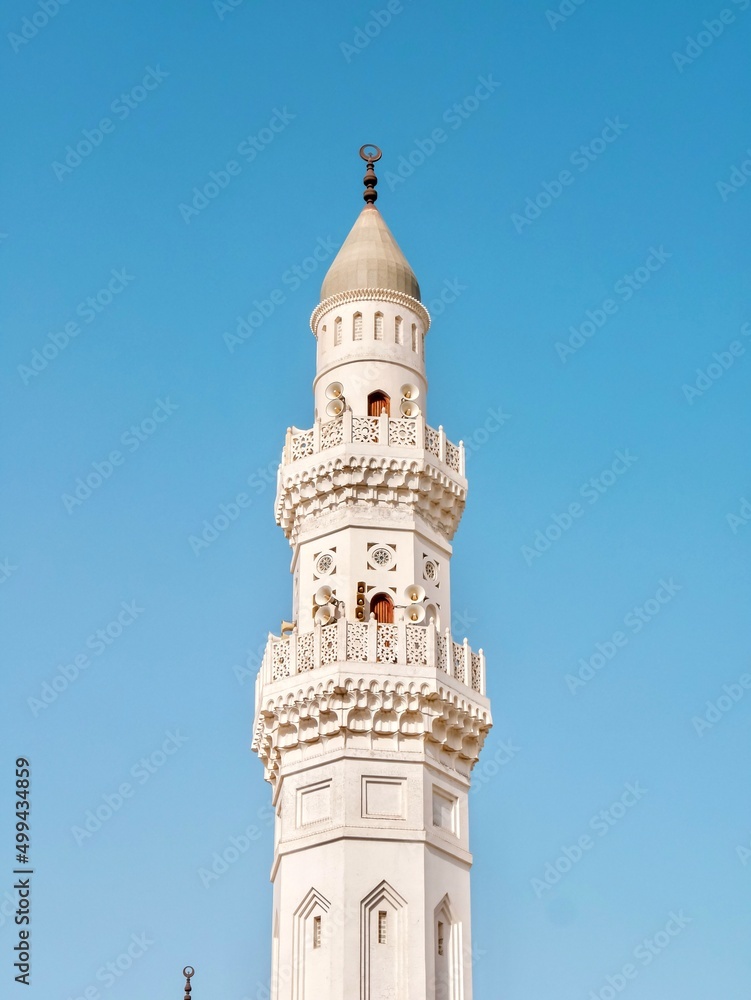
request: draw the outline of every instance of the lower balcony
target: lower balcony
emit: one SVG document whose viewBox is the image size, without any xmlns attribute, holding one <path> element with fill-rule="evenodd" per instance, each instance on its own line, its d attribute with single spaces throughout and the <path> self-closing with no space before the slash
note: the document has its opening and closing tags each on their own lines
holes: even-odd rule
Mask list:
<svg viewBox="0 0 751 1000">
<path fill-rule="evenodd" d="M 466 639 L 461 643 L 453 641 L 450 630 L 438 631 L 433 623 L 417 625 L 405 622 L 390 624 L 350 621 L 343 618 L 324 626 L 315 625 L 311 631 L 298 634 L 296 630 L 288 636 L 269 636 L 259 674 L 260 684 L 266 684 L 311 671 L 333 663 L 376 663 L 430 667 L 443 672 L 481 695 L 485 695 L 485 658 L 482 650 L 473 653 Z"/>
</svg>

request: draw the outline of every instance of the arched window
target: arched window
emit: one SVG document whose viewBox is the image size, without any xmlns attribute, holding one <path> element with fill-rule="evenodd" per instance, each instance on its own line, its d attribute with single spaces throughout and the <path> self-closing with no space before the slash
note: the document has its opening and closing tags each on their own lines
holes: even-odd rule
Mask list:
<svg viewBox="0 0 751 1000">
<path fill-rule="evenodd" d="M 370 608 L 378 623 L 385 623 L 392 624 L 394 620 L 394 607 L 392 599 L 386 594 L 380 593 L 372 598 L 370 602 Z"/>
<path fill-rule="evenodd" d="M 463 995 L 463 970 L 462 931 L 461 924 L 457 923 L 453 914 L 448 897 L 446 895 L 435 911 L 434 923 L 435 943 L 435 996 L 441 1000 L 459 1000 Z"/>
<path fill-rule="evenodd" d="M 379 312 L 375 313 L 374 326 L 374 341 L 383 341 L 383 314 Z"/>
<path fill-rule="evenodd" d="M 353 341 L 362 341 L 363 318 L 361 313 L 355 313 L 353 319 Z"/>
<path fill-rule="evenodd" d="M 368 416 L 379 416 L 384 413 L 389 416 L 390 410 L 390 397 L 384 391 L 377 391 L 369 394 L 368 399 Z"/>
<path fill-rule="evenodd" d="M 401 317 L 397 316 L 395 320 L 395 343 L 399 345 L 403 345 L 403 321 Z"/>
<path fill-rule="evenodd" d="M 337 346 L 342 343 L 342 321 L 341 317 L 337 317 L 335 321 L 334 341 L 334 345 Z"/>
<path fill-rule="evenodd" d="M 417 328 L 416 324 L 412 324 L 411 330 L 412 336 L 412 349 L 415 353 L 418 351 L 418 337 Z"/>
</svg>

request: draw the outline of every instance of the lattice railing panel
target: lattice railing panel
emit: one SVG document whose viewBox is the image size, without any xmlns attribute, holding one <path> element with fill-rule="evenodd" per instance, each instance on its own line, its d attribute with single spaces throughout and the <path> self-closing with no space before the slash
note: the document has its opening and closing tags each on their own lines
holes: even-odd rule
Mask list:
<svg viewBox="0 0 751 1000">
<path fill-rule="evenodd" d="M 302 458 L 310 456 L 314 454 L 314 432 L 312 428 L 292 435 L 291 442 L 291 457 L 293 461 Z"/>
<path fill-rule="evenodd" d="M 417 425 L 414 419 L 405 418 L 401 419 L 389 419 L 389 444 L 404 446 L 416 446 L 417 442 Z"/>
<path fill-rule="evenodd" d="M 406 625 L 406 637 L 407 663 L 427 664 L 428 660 L 427 645 L 427 629 L 423 626 Z"/>
<path fill-rule="evenodd" d="M 368 657 L 368 625 L 364 623 L 355 622 L 357 623 L 347 623 L 347 640 L 346 649 L 348 661 L 366 661 Z"/>
<path fill-rule="evenodd" d="M 443 635 L 436 635 L 436 664 L 439 669 L 445 672 L 448 672 L 447 650 L 447 638 Z"/>
<path fill-rule="evenodd" d="M 342 444 L 344 440 L 343 425 L 342 417 L 338 417 L 321 425 L 321 451 Z"/>
<path fill-rule="evenodd" d="M 356 443 L 378 443 L 379 439 L 379 417 L 353 417 L 352 426 L 352 441 Z"/>
<path fill-rule="evenodd" d="M 314 655 L 314 633 L 310 632 L 297 636 L 297 666 L 298 672 L 303 672 L 313 670 L 315 666 Z"/>
<path fill-rule="evenodd" d="M 453 675 L 455 678 L 463 682 L 465 681 L 465 672 L 464 647 L 461 643 L 452 642 L 452 653 Z"/>
<path fill-rule="evenodd" d="M 290 642 L 284 639 L 273 642 L 271 651 L 272 661 L 272 676 L 274 681 L 290 675 Z"/>
<path fill-rule="evenodd" d="M 446 463 L 450 468 L 458 473 L 461 471 L 460 460 L 460 451 L 459 447 L 446 440 Z"/>
<path fill-rule="evenodd" d="M 480 653 L 471 653 L 471 688 L 476 691 L 481 691 L 482 687 L 482 670 Z"/>
<path fill-rule="evenodd" d="M 326 664 L 334 662 L 338 659 L 338 629 L 336 625 L 332 624 L 325 626 L 321 629 L 321 663 Z"/>
<path fill-rule="evenodd" d="M 398 663 L 397 629 L 397 625 L 382 624 L 378 626 L 376 642 L 376 658 L 377 662 L 390 663 Z"/>
<path fill-rule="evenodd" d="M 440 453 L 440 435 L 439 431 L 426 425 L 425 428 L 425 446 L 426 450 L 435 456 L 438 457 Z"/>
</svg>

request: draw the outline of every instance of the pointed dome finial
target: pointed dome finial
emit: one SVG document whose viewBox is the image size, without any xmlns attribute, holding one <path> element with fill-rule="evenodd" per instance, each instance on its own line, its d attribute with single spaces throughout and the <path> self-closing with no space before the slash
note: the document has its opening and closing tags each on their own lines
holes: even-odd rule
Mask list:
<svg viewBox="0 0 751 1000">
<path fill-rule="evenodd" d="M 375 188 L 377 184 L 377 178 L 373 168 L 373 164 L 381 159 L 382 155 L 380 148 L 372 144 L 366 144 L 360 147 L 359 153 L 360 157 L 367 163 L 367 167 L 365 175 L 363 179 L 366 190 L 363 193 L 363 198 L 368 206 L 374 205 L 378 196 Z"/>
<path fill-rule="evenodd" d="M 192 989 L 190 981 L 195 972 L 194 968 L 190 966 L 186 966 L 183 970 L 183 974 L 186 980 L 185 987 L 185 993 L 184 1000 L 191 1000 L 190 995 Z"/>
</svg>

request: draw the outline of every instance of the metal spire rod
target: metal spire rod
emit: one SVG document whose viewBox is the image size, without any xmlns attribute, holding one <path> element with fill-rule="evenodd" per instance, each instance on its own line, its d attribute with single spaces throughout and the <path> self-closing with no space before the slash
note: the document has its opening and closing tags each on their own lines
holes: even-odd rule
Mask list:
<svg viewBox="0 0 751 1000">
<path fill-rule="evenodd" d="M 380 148 L 372 144 L 365 144 L 360 148 L 359 153 L 360 157 L 367 163 L 367 169 L 363 180 L 366 189 L 363 193 L 363 197 L 367 205 L 373 205 L 378 197 L 377 193 L 375 189 L 378 181 L 373 168 L 373 164 L 381 159 L 382 155 Z"/>
<path fill-rule="evenodd" d="M 183 974 L 186 980 L 184 1000 L 191 1000 L 190 996 L 192 988 L 190 981 L 195 972 L 194 968 L 190 966 L 186 966 L 183 970 Z"/>
</svg>

